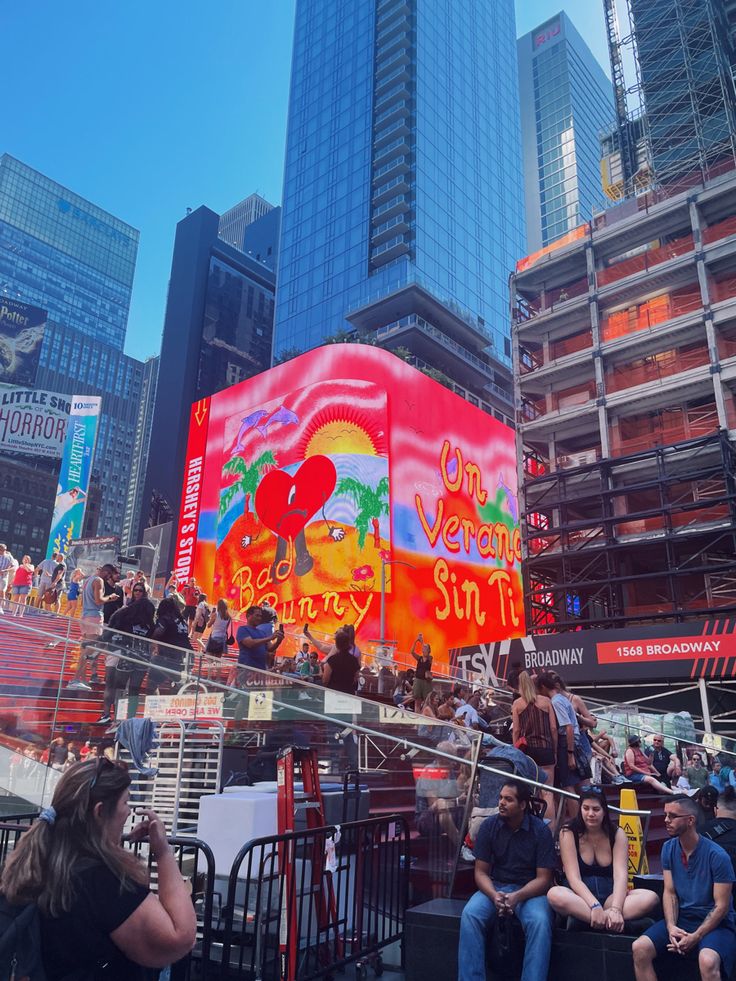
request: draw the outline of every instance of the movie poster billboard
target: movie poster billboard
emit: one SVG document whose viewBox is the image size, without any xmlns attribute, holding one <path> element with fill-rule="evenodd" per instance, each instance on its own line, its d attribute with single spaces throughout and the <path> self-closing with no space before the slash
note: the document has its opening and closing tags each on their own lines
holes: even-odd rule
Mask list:
<svg viewBox="0 0 736 981">
<path fill-rule="evenodd" d="M 736 667 L 736 619 L 715 619 L 707 621 L 653 624 L 605 631 L 590 630 L 524 637 L 511 640 L 495 640 L 452 650 L 449 660 L 456 676 L 495 684 L 504 682 L 513 668 L 523 668 L 530 672 L 556 671 L 570 684 L 629 684 L 638 682 L 679 681 L 696 678 L 732 678 Z"/>
<path fill-rule="evenodd" d="M 71 404 L 70 396 L 42 390 L 12 387 L 0 387 L 0 452 L 9 451 L 50 459 L 58 459 L 62 456 Z"/>
<path fill-rule="evenodd" d="M 0 300 L 0 384 L 23 386 L 33 386 L 36 378 L 47 316 L 47 312 L 37 307 L 3 296 Z"/>
<path fill-rule="evenodd" d="M 420 631 L 439 659 L 446 659 L 448 649 L 489 637 L 515 637 L 524 633 L 514 434 L 510 429 L 385 350 L 363 345 L 332 345 L 308 353 L 193 405 L 174 565 L 180 579 L 193 575 L 211 598 L 225 597 L 238 616 L 256 602 L 273 604 L 287 630 L 299 631 L 305 622 L 328 634 L 342 623 L 353 623 L 366 649 L 380 638 L 381 582 L 384 576 L 386 637 L 406 652 Z"/>
<path fill-rule="evenodd" d="M 82 528 L 91 475 L 99 416 L 101 409 L 101 397 L 74 395 L 71 401 L 71 409 L 62 459 L 50 535 L 47 550 L 47 557 L 58 551 L 66 554 L 72 540 L 79 537 Z"/>
</svg>

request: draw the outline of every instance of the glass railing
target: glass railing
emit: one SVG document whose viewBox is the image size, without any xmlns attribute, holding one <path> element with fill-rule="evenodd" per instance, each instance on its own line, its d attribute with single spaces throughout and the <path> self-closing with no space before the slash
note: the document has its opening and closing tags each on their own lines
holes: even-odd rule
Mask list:
<svg viewBox="0 0 736 981">
<path fill-rule="evenodd" d="M 170 832 L 201 838 L 214 849 L 218 875 L 226 875 L 238 849 L 250 838 L 276 833 L 276 757 L 286 745 L 306 746 L 317 750 L 326 822 L 334 824 L 369 816 L 397 814 L 406 819 L 412 834 L 412 901 L 472 891 L 472 855 L 462 851 L 473 809 L 494 805 L 493 797 L 514 767 L 496 759 L 489 738 L 456 722 L 416 714 L 399 705 L 331 689 L 293 675 L 238 666 L 234 652 L 220 657 L 161 644 L 117 631 L 83 643 L 76 623 L 64 624 L 39 617 L 11 618 L 0 619 L 0 694 L 3 700 L 3 731 L 0 737 L 0 799 L 19 816 L 49 803 L 59 777 L 76 758 L 112 752 L 129 762 L 134 773 L 131 800 L 158 809 Z M 548 806 L 548 818 L 557 823 L 566 794 L 539 784 L 536 771 L 523 777 Z M 143 719 L 156 723 L 158 741 L 139 764 L 155 773 L 134 769 L 135 743 L 150 726 Z"/>
</svg>

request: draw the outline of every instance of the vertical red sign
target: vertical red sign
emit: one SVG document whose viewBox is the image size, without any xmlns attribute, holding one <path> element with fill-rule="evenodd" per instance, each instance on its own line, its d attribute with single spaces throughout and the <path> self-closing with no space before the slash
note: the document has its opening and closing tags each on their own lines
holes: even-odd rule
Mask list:
<svg viewBox="0 0 736 981">
<path fill-rule="evenodd" d="M 210 398 L 193 403 L 191 411 L 182 497 L 175 550 L 174 573 L 180 581 L 188 579 L 193 573 L 201 501 L 202 481 L 209 420 Z"/>
</svg>

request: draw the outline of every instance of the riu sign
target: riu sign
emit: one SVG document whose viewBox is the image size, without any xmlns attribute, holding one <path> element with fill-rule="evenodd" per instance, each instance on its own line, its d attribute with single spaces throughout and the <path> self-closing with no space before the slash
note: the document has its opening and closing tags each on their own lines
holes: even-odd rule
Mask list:
<svg viewBox="0 0 736 981">
<path fill-rule="evenodd" d="M 387 635 L 405 652 L 420 630 L 441 660 L 449 649 L 492 636 L 499 639 L 524 634 L 514 432 L 388 352 L 364 345 L 331 345 L 306 354 L 193 406 L 183 490 L 176 563 L 177 572 L 194 574 L 209 596 L 226 598 L 237 614 L 263 600 L 276 607 L 282 622 L 295 631 L 305 622 L 329 632 L 342 623 L 354 624 L 364 645 L 378 638 L 382 568 L 385 574 Z"/>
<path fill-rule="evenodd" d="M 534 35 L 534 48 L 537 49 L 549 41 L 557 37 L 561 34 L 561 29 L 560 22 L 558 21 L 548 25 Z"/>
</svg>

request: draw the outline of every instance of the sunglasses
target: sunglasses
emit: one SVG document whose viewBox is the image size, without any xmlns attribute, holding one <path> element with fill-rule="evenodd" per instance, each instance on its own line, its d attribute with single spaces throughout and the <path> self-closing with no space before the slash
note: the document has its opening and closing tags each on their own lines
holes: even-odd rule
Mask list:
<svg viewBox="0 0 736 981">
<path fill-rule="evenodd" d="M 123 761 L 114 761 L 103 755 L 98 758 L 94 776 L 89 785 L 89 794 L 91 794 L 95 786 L 104 767 L 106 766 L 113 769 L 123 769 L 127 771 L 127 764 Z"/>
</svg>

